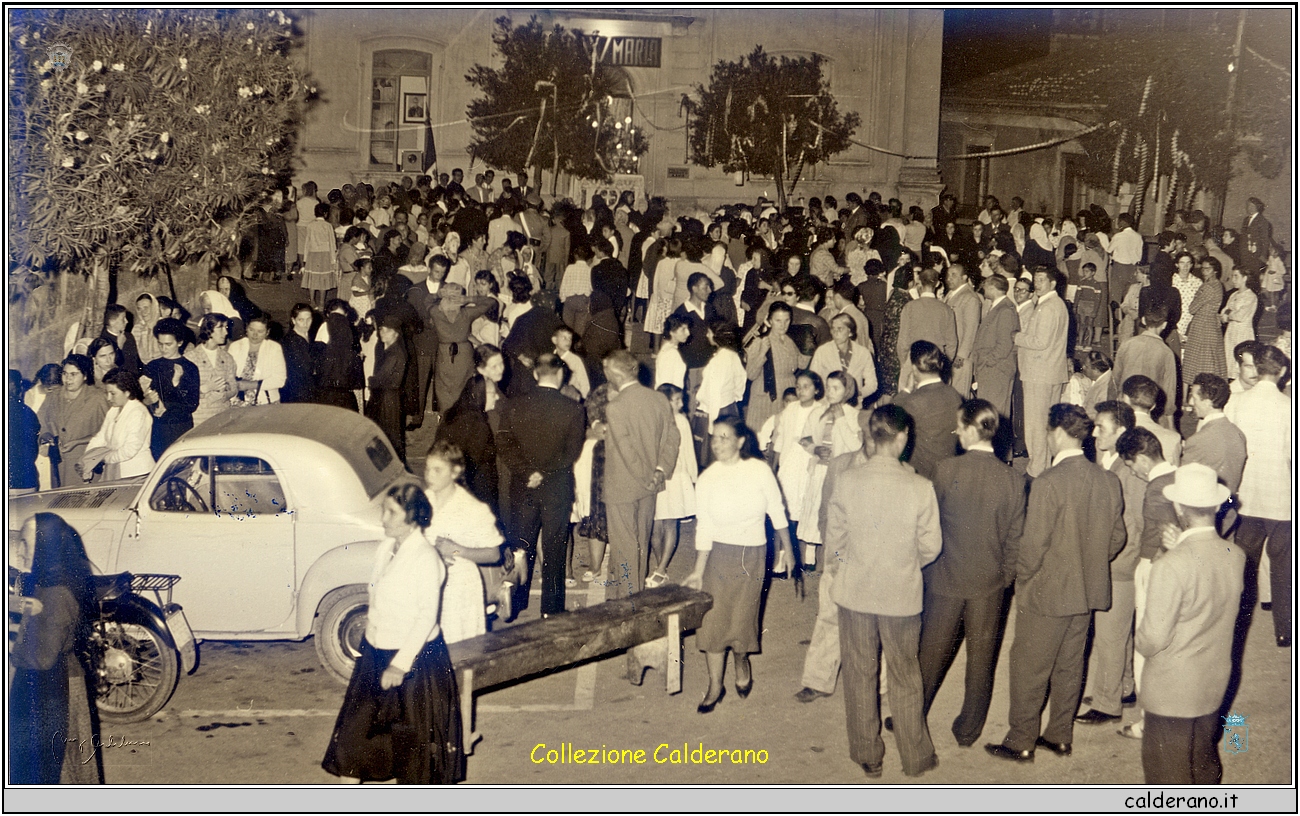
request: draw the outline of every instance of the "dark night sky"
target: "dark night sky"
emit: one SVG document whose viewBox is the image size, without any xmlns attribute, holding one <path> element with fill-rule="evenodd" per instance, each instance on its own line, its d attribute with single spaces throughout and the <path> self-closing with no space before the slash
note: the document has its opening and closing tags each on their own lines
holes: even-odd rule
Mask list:
<svg viewBox="0 0 1300 816">
<path fill-rule="evenodd" d="M 1049 50 L 1052 9 L 969 9 L 945 9 L 942 78 L 943 88 L 1045 55 Z"/>
</svg>

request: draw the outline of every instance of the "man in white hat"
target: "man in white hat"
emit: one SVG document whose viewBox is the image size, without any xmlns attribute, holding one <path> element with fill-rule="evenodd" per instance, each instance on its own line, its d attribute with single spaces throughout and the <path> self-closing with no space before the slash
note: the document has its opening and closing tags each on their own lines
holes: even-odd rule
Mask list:
<svg viewBox="0 0 1300 816">
<path fill-rule="evenodd" d="M 1164 497 L 1173 503 L 1181 533 L 1169 529 L 1164 535 L 1165 554 L 1154 561 L 1150 576 L 1147 607 L 1135 633 L 1135 649 L 1146 657 L 1139 696 L 1147 715 L 1143 743 L 1143 767 L 1146 784 L 1212 785 L 1220 783 L 1222 771 L 1216 744 L 1222 733 L 1217 713 L 1230 680 L 1234 623 L 1243 587 L 1244 551 L 1219 536 L 1214 525 L 1217 511 L 1230 494 L 1211 467 L 1191 463 L 1176 470 L 1174 482 L 1163 489 Z"/>
</svg>

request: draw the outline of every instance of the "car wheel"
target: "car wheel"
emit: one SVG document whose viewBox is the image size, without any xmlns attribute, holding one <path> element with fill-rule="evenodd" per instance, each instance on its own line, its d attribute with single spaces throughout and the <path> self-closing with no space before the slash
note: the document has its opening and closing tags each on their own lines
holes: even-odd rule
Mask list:
<svg viewBox="0 0 1300 816">
<path fill-rule="evenodd" d="M 350 679 L 355 662 L 359 655 L 361 641 L 366 628 L 368 605 L 368 591 L 366 585 L 351 585 L 334 590 L 325 596 L 318 607 L 313 631 L 315 647 L 320 662 L 329 673 L 345 685 Z"/>
</svg>

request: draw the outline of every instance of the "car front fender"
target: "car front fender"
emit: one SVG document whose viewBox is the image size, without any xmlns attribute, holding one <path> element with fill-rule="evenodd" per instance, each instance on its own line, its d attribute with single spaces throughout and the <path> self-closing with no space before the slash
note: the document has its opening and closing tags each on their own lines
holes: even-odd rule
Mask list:
<svg viewBox="0 0 1300 816">
<path fill-rule="evenodd" d="M 296 632 L 298 637 L 305 637 L 311 633 L 317 608 L 326 594 L 340 587 L 357 584 L 368 585 L 372 574 L 376 550 L 380 542 L 376 540 L 368 540 L 349 543 L 332 549 L 321 555 L 310 568 L 304 578 L 298 594 L 296 609 Z"/>
</svg>

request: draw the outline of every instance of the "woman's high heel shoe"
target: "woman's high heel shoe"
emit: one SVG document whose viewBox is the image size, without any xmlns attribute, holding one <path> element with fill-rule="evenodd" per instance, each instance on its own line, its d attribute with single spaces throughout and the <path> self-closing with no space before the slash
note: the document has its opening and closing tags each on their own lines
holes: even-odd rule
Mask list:
<svg viewBox="0 0 1300 816">
<path fill-rule="evenodd" d="M 725 687 L 720 690 L 719 696 L 709 703 L 702 701 L 697 707 L 697 712 L 701 714 L 706 714 L 711 712 L 721 701 L 725 695 Z"/>
<path fill-rule="evenodd" d="M 738 681 L 735 685 L 735 691 L 742 700 L 748 697 L 752 690 L 754 681 L 751 673 L 751 675 L 748 682 L 742 686 Z"/>
</svg>

